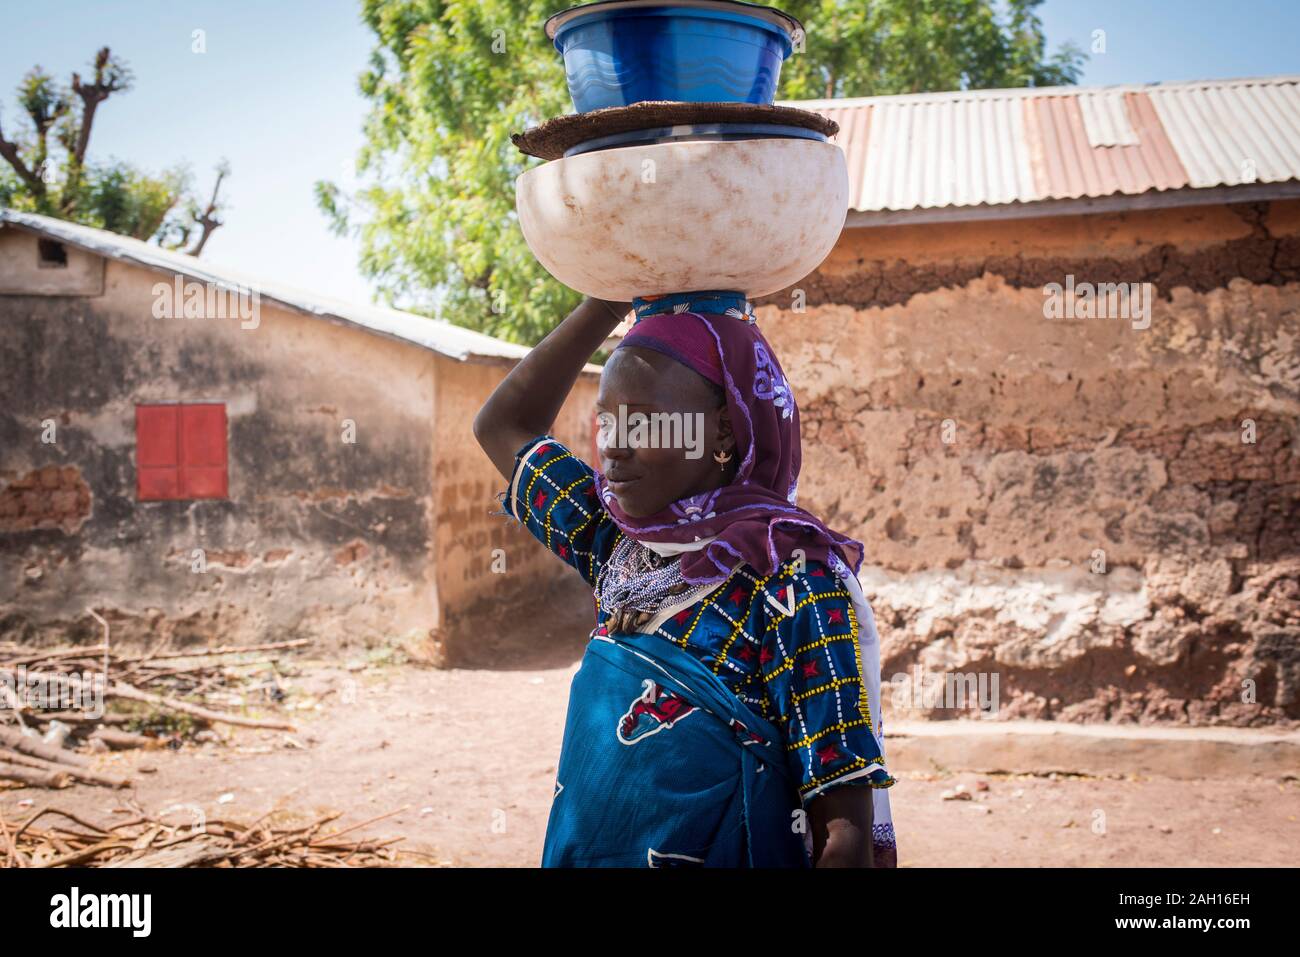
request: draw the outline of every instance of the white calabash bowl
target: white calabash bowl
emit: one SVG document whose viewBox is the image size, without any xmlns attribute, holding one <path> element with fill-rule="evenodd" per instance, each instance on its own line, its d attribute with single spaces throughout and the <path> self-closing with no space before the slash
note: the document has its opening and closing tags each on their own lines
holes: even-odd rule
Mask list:
<svg viewBox="0 0 1300 957">
<path fill-rule="evenodd" d="M 523 234 L 534 255 L 556 279 L 587 296 L 626 302 L 634 297 L 703 290 L 737 290 L 752 298 L 771 294 L 797 283 L 820 265 L 839 238 L 847 214 L 848 176 L 843 152 L 837 145 L 808 139 L 772 138 L 748 140 L 672 142 L 601 150 L 550 161 L 523 173 L 516 180 L 516 207 Z"/>
</svg>

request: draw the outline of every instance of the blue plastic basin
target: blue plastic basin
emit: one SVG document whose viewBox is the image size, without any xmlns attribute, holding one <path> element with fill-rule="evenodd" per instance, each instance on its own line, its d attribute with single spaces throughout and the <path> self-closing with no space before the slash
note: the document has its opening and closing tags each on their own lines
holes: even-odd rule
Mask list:
<svg viewBox="0 0 1300 957">
<path fill-rule="evenodd" d="M 568 85 L 577 113 L 651 100 L 690 102 L 735 102 L 770 105 L 774 101 L 782 63 L 792 52 L 794 31 L 801 29 L 797 20 L 773 8 L 728 0 L 683 0 L 677 3 L 648 3 L 635 0 L 607 0 L 559 12 L 546 20 L 546 32 L 564 59 Z"/>
</svg>

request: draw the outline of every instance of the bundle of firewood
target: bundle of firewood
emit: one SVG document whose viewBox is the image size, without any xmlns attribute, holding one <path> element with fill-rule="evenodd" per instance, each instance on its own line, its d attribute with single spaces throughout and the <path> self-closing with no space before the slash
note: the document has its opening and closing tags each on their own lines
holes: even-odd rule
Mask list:
<svg viewBox="0 0 1300 957">
<path fill-rule="evenodd" d="M 258 645 L 175 651 L 153 650 L 145 654 L 112 653 L 108 644 L 41 650 L 10 644 L 0 645 L 0 779 L 28 786 L 59 788 L 78 780 L 113 787 L 128 786 L 128 779 L 91 771 L 85 758 L 64 746 L 88 743 L 113 750 L 162 746 L 174 738 L 155 733 L 182 721 L 192 728 L 215 724 L 294 731 L 294 725 L 283 720 L 256 718 L 210 707 L 209 701 L 276 706 L 285 696 L 273 672 L 247 694 L 248 670 L 276 661 L 275 656 L 249 659 L 250 654 L 282 652 L 309 644 L 306 639 Z M 53 709 L 32 704 L 30 691 L 38 686 L 44 699 L 72 700 L 82 704 L 76 708 Z M 115 704 L 152 714 L 153 720 L 112 710 Z M 122 726 L 134 723 L 149 734 L 134 733 Z"/>
<path fill-rule="evenodd" d="M 5 867 L 49 868 L 70 866 L 131 867 L 305 867 L 390 866 L 397 861 L 391 846 L 404 839 L 370 840 L 345 840 L 345 835 L 398 813 L 401 809 L 326 834 L 323 829 L 342 815 L 333 813 L 301 826 L 292 827 L 264 825 L 267 814 L 248 826 L 218 819 L 167 823 L 136 808 L 129 819 L 110 826 L 100 826 L 58 807 L 45 807 L 22 821 L 10 821 L 0 815 L 0 859 Z"/>
</svg>

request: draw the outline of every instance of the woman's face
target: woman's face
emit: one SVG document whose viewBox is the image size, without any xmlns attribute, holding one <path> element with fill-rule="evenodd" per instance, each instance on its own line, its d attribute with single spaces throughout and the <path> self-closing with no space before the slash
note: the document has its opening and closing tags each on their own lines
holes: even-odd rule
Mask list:
<svg viewBox="0 0 1300 957">
<path fill-rule="evenodd" d="M 675 501 L 728 484 L 736 468 L 735 442 L 720 393 L 710 382 L 686 366 L 658 352 L 633 346 L 617 349 L 604 366 L 596 406 L 598 425 L 597 447 L 602 472 L 622 511 L 631 517 L 645 517 L 659 512 Z M 724 472 L 713 455 L 720 450 L 733 454 Z"/>
</svg>

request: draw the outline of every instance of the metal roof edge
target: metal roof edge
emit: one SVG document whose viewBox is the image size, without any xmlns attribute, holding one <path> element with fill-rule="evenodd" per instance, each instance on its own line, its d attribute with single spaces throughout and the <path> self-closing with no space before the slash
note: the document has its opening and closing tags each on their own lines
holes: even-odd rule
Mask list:
<svg viewBox="0 0 1300 957">
<path fill-rule="evenodd" d="M 776 99 L 773 104 L 808 110 L 866 106 L 881 102 L 902 103 L 1054 96 L 1069 96 L 1087 93 L 1143 92 L 1247 86 L 1300 84 L 1300 74 L 1278 74 L 1265 76 L 1183 81 L 1158 81 L 1095 86 L 1065 85 L 1046 87 L 1021 87 L 922 92 L 907 94 L 882 94 L 855 98 Z"/>
<path fill-rule="evenodd" d="M 472 355 L 461 361 L 468 365 L 479 365 L 498 366 L 506 368 L 512 368 L 516 365 L 518 360 L 513 358 L 494 356 Z M 579 372 L 579 376 L 599 376 L 603 370 L 602 366 L 587 361 Z"/>
<path fill-rule="evenodd" d="M 1097 213 L 1300 198 L 1300 181 L 1289 180 L 1283 182 L 1148 191 L 1140 194 L 1113 194 L 1097 197 L 1084 197 L 1009 204 L 868 211 L 849 210 L 843 229 L 871 228 L 906 225 L 1036 218 L 1060 215 L 1083 215 Z"/>
<path fill-rule="evenodd" d="M 194 257 L 152 245 L 133 238 L 39 214 L 0 208 L 0 223 L 67 243 L 103 257 L 164 273 L 181 275 L 232 290 L 249 290 L 285 309 L 338 324 L 356 328 L 463 362 L 479 359 L 502 360 L 513 363 L 528 353 L 528 347 L 508 342 L 440 320 L 382 306 L 354 304 L 319 296 L 207 264 Z"/>
</svg>

